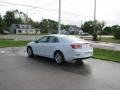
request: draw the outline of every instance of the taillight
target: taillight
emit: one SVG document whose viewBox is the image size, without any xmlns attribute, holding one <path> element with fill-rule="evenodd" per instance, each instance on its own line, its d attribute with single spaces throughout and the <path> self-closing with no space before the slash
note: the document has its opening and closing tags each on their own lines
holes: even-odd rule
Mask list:
<svg viewBox="0 0 120 90">
<path fill-rule="evenodd" d="M 80 44 L 71 44 L 71 47 L 74 49 L 82 48 L 82 45 Z"/>
<path fill-rule="evenodd" d="M 94 45 L 90 44 L 91 47 L 94 47 L 92 46 Z"/>
</svg>

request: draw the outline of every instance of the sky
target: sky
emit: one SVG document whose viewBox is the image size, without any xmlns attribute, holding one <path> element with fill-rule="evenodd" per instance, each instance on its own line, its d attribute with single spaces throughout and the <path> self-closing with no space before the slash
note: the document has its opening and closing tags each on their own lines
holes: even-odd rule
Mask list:
<svg viewBox="0 0 120 90">
<path fill-rule="evenodd" d="M 58 19 L 58 4 L 59 0 L 4 0 L 0 0 L 0 13 L 2 16 L 4 15 L 6 11 L 14 9 L 19 9 L 17 10 L 22 11 L 25 13 L 27 13 L 28 10 L 28 16 L 32 18 L 35 21 L 40 21 L 45 18 L 50 19 L 57 21 Z M 62 5 L 61 6 L 62 13 L 61 17 L 62 23 L 67 24 L 72 24 L 80 26 L 82 22 L 83 23 L 85 22 L 83 21 L 93 20 L 94 18 L 94 0 L 61 0 Z M 97 1 L 96 14 L 96 19 L 101 21 L 105 21 L 106 23 L 106 25 L 112 25 L 119 24 L 120 26 L 120 0 L 95 0 Z M 1 2 L 6 2 L 15 4 L 19 4 L 27 6 L 34 6 L 32 7 L 25 7 L 3 3 Z M 35 7 L 39 7 L 40 8 L 35 8 Z"/>
</svg>

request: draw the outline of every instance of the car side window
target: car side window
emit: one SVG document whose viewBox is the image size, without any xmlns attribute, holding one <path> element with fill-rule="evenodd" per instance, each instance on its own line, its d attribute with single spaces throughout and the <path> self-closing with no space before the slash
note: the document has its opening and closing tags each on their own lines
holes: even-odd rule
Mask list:
<svg viewBox="0 0 120 90">
<path fill-rule="evenodd" d="M 55 43 L 59 42 L 58 38 L 56 37 L 50 36 L 48 40 L 49 43 Z"/>
<path fill-rule="evenodd" d="M 38 43 L 48 42 L 48 37 L 46 36 L 47 37 L 43 37 L 38 40 Z"/>
</svg>

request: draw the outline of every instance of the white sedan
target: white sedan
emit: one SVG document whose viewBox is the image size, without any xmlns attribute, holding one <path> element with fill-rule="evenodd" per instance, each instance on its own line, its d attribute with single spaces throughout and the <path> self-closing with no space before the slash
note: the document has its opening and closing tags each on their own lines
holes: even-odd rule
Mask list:
<svg viewBox="0 0 120 90">
<path fill-rule="evenodd" d="M 79 38 L 78 38 L 74 36 L 64 35 L 60 35 L 56 34 L 58 35 L 48 35 L 44 36 L 37 40 L 32 42 L 28 43 L 27 48 L 27 53 L 29 57 L 34 57 L 32 56 L 37 55 L 42 56 L 54 59 L 57 64 L 61 64 L 65 62 L 66 61 L 78 61 L 78 60 L 80 61 L 84 59 L 89 58 L 93 55 L 93 49 L 92 45 L 88 42 Z"/>
</svg>

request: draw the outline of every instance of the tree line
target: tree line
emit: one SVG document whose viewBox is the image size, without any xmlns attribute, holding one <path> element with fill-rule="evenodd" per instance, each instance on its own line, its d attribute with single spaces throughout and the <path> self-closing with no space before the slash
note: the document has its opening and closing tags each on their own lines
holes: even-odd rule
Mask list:
<svg viewBox="0 0 120 90">
<path fill-rule="evenodd" d="M 57 33 L 58 23 L 59 22 L 49 19 L 43 19 L 42 21 L 38 22 L 33 21 L 29 16 L 28 18 L 28 15 L 23 12 L 16 10 L 12 10 L 10 11 L 6 11 L 5 15 L 2 17 L 0 14 L 0 32 L 1 34 L 4 30 L 8 30 L 9 32 L 9 27 L 13 24 L 29 24 L 33 26 L 35 28 L 37 28 L 41 29 L 41 33 L 49 33 L 50 32 Z M 71 25 L 67 25 L 61 24 L 61 29 L 65 29 L 65 30 L 69 28 Z"/>
<path fill-rule="evenodd" d="M 89 33 L 89 34 L 93 35 L 94 40 L 97 40 L 97 38 L 98 40 L 97 35 L 114 35 L 115 39 L 120 39 L 120 26 L 119 25 L 107 26 L 106 25 L 104 21 L 98 21 L 96 20 L 95 22 L 93 21 L 89 21 L 83 22 L 85 23 L 81 25 L 81 29 L 85 32 Z M 94 25 L 95 24 L 95 32 L 94 29 Z"/>
<path fill-rule="evenodd" d="M 47 33 L 51 32 L 53 33 L 57 33 L 58 26 L 58 22 L 50 19 L 43 19 L 42 21 L 38 22 L 33 21 L 29 16 L 28 18 L 28 15 L 23 12 L 16 10 L 12 10 L 10 11 L 6 11 L 5 15 L 1 16 L 0 14 L 0 33 L 1 33 L 5 30 L 9 30 L 9 28 L 11 25 L 12 24 L 31 24 L 34 28 L 38 28 L 41 29 L 41 33 Z M 90 20 L 91 21 L 85 21 L 81 26 L 80 24 L 80 28 L 84 31 L 82 32 L 88 33 L 92 35 L 93 35 L 94 39 L 98 40 L 97 39 L 97 35 L 114 35 L 116 39 L 120 39 L 120 27 L 119 25 L 107 26 L 106 27 L 106 23 L 103 21 L 98 21 L 96 20 L 95 22 Z M 70 26 L 77 26 L 75 25 L 67 25 L 61 24 L 61 29 L 68 30 Z M 94 28 L 94 23 L 95 25 L 95 31 Z"/>
</svg>

